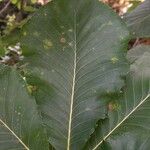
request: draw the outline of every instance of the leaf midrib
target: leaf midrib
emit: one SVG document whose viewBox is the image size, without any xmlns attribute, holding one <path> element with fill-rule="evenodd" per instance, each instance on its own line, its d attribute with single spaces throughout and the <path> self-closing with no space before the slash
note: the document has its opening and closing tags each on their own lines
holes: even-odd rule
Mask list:
<svg viewBox="0 0 150 150">
<path fill-rule="evenodd" d="M 74 98 L 75 85 L 76 75 L 77 58 L 76 54 L 77 56 L 77 47 L 76 42 L 77 44 L 76 29 L 76 12 L 74 9 L 74 65 L 73 74 L 72 89 L 71 96 L 70 109 L 69 122 L 68 131 L 67 146 L 67 150 L 70 150 L 70 145 L 71 135 L 72 121 L 73 108 Z"/>
<path fill-rule="evenodd" d="M 142 99 L 138 105 L 125 117 L 124 116 L 124 120 L 123 118 L 121 122 L 120 120 L 120 124 L 119 122 L 118 125 L 109 132 L 103 139 L 104 140 L 102 140 L 91 150 L 96 150 L 102 143 L 104 141 L 117 129 L 119 128 L 117 127 L 120 127 L 124 122 L 125 121 L 139 108 L 149 97 L 150 99 L 150 93 L 143 99 Z"/>
<path fill-rule="evenodd" d="M 29 149 L 26 145 L 14 132 L 15 131 L 10 130 L 12 129 L 10 128 L 9 127 L 4 121 L 3 122 L 1 118 L 0 121 L 4 126 L 4 127 L 8 129 L 15 138 L 23 145 L 26 150 L 30 150 Z"/>
</svg>

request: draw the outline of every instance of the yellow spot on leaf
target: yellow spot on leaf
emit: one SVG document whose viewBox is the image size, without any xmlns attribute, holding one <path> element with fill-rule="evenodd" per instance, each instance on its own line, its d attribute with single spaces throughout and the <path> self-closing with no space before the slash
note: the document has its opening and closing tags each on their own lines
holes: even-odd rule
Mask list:
<svg viewBox="0 0 150 150">
<path fill-rule="evenodd" d="M 26 36 L 28 34 L 25 32 L 23 32 L 23 35 Z"/>
<path fill-rule="evenodd" d="M 37 90 L 37 86 L 29 85 L 27 87 L 28 92 L 31 94 Z"/>
<path fill-rule="evenodd" d="M 114 64 L 118 62 L 119 59 L 117 57 L 113 57 L 112 59 L 111 57 L 111 62 Z"/>
<path fill-rule="evenodd" d="M 108 110 L 111 111 L 115 111 L 120 109 L 120 105 L 118 103 L 110 102 L 108 105 Z"/>
<path fill-rule="evenodd" d="M 45 39 L 43 42 L 45 50 L 46 49 L 48 49 L 52 47 L 53 46 L 53 42 L 52 44 L 51 40 Z"/>
</svg>

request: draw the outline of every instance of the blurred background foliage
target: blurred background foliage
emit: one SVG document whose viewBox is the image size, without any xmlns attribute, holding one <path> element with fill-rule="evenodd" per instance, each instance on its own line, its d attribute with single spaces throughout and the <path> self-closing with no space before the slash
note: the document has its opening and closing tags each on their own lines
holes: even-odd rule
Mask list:
<svg viewBox="0 0 150 150">
<path fill-rule="evenodd" d="M 0 34 L 2 35 L 7 34 L 13 30 L 17 27 L 21 25 L 28 17 L 29 16 L 39 8 L 43 5 L 47 4 L 50 0 L 0 0 Z"/>
<path fill-rule="evenodd" d="M 23 24 L 30 15 L 43 5 L 44 5 L 51 1 L 52 0 L 0 0 L 0 35 L 3 35 L 7 34 L 13 30 L 17 27 Z M 127 12 L 128 11 L 130 11 L 139 5 L 143 0 L 99 0 L 107 4 L 111 7 L 121 16 Z"/>
</svg>

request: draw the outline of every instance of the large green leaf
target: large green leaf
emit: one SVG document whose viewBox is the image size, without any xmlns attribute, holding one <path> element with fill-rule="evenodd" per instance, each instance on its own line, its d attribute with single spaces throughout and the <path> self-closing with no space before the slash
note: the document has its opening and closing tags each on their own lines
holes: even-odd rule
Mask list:
<svg viewBox="0 0 150 150">
<path fill-rule="evenodd" d="M 30 79 L 30 83 L 38 89 L 34 93 L 43 117 L 43 121 L 47 128 L 50 143 L 57 149 L 64 150 L 74 150 L 81 149 L 91 134 L 94 130 L 96 122 L 101 118 L 106 118 L 106 107 L 104 107 L 104 103 L 101 99 L 100 95 L 106 92 L 115 91 L 121 88 L 123 84 L 121 77 L 126 73 L 128 66 L 125 56 L 129 35 L 128 31 L 126 27 L 119 17 L 109 8 L 97 0 L 88 0 L 84 1 L 76 0 L 57 0 L 50 3 L 39 11 L 34 16 L 23 29 L 23 36 L 21 40 L 21 44 L 26 63 L 29 63 L 28 68 L 34 78 Z"/>
<path fill-rule="evenodd" d="M 37 112 L 37 107 L 34 99 L 28 95 L 28 94 L 25 87 L 26 86 L 22 78 L 16 73 L 15 69 L 11 69 L 7 67 L 1 66 L 0 67 L 0 150 L 19 150 L 23 149 L 28 150 L 48 150 L 48 142 L 45 135 L 45 132 L 41 123 L 38 111 Z"/>
<path fill-rule="evenodd" d="M 139 37 L 141 38 L 146 37 L 150 37 L 150 0 L 147 0 L 144 2 L 135 9 L 130 13 L 128 13 L 125 17 L 125 19 L 130 30 L 133 34 L 133 37 Z"/>
<path fill-rule="evenodd" d="M 129 60 L 133 63 L 131 66 L 131 72 L 128 76 L 126 80 L 126 85 L 123 91 L 123 94 L 118 94 L 118 96 L 112 94 L 112 95 L 106 98 L 109 100 L 108 107 L 108 118 L 99 123 L 97 129 L 84 149 L 94 150 L 99 149 L 107 149 L 118 150 L 122 149 L 129 150 L 148 150 L 150 146 L 150 103 L 150 67 L 149 63 L 150 55 L 150 46 L 138 46 L 129 51 L 128 56 Z"/>
</svg>

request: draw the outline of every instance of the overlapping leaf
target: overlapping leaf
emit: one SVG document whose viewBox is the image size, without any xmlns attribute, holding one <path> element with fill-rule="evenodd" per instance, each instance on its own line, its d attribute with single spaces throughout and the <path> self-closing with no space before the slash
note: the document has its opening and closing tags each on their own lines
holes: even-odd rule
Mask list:
<svg viewBox="0 0 150 150">
<path fill-rule="evenodd" d="M 106 109 L 103 102 L 99 96 L 103 93 L 117 90 L 122 87 L 123 83 L 120 77 L 126 73 L 128 66 L 125 57 L 127 43 L 129 34 L 126 28 L 117 15 L 106 6 L 96 0 L 88 0 L 84 1 L 76 0 L 58 0 L 52 2 L 43 8 L 37 13 L 33 17 L 24 28 L 22 32 L 24 37 L 21 40 L 21 44 L 25 58 L 25 62 L 28 64 L 28 68 L 31 73 L 33 78 L 29 78 L 31 84 L 36 87 L 35 96 L 43 117 L 43 121 L 47 128 L 50 143 L 57 149 L 66 150 L 82 149 L 85 143 L 88 139 L 90 135 L 94 130 L 96 122 L 101 118 L 106 118 Z"/>
<path fill-rule="evenodd" d="M 135 9 L 130 13 L 128 13 L 125 17 L 125 19 L 130 30 L 133 34 L 134 37 L 139 37 L 141 38 L 150 37 L 150 0 L 147 0 L 144 2 Z"/>
<path fill-rule="evenodd" d="M 6 67 L 0 66 L 0 150 L 6 150 L 10 149 L 17 150 L 48 150 L 48 141 L 47 141 L 43 126 L 41 125 L 41 121 L 38 113 L 36 104 L 34 99 L 29 96 L 27 90 L 26 92 L 25 84 L 21 77 L 16 73 L 15 69 L 13 69 Z"/>
<path fill-rule="evenodd" d="M 150 57 L 150 46 L 148 45 L 141 45 L 137 46 L 129 51 L 127 56 L 129 61 L 130 61 L 131 65 L 131 72 L 135 74 L 137 75 L 135 76 L 141 76 L 145 77 L 143 78 L 150 77 L 150 59 L 149 61 Z"/>
<path fill-rule="evenodd" d="M 150 67 L 149 63 L 150 55 L 150 46 L 139 46 L 129 51 L 128 56 L 129 60 L 133 63 L 131 66 L 131 71 L 130 75 L 126 78 L 126 85 L 122 93 L 117 96 L 111 96 L 110 95 L 111 99 L 107 97 L 109 101 L 108 106 L 108 118 L 99 123 L 99 126 L 93 135 L 85 148 L 86 149 L 96 150 L 101 149 L 113 149 L 118 150 L 122 149 L 133 150 L 148 150 L 150 146 L 150 116 L 149 118 L 150 110 Z"/>
</svg>

